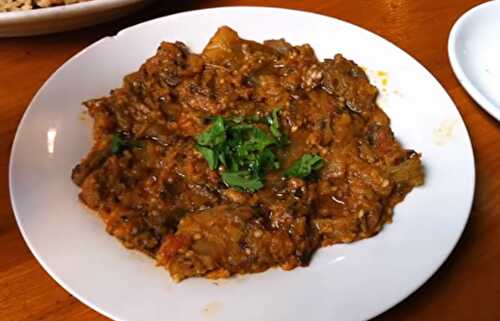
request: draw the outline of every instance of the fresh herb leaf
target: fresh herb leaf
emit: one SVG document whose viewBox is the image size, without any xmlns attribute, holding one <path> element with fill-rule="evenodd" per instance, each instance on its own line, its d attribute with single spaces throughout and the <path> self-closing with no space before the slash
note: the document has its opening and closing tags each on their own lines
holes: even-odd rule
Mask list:
<svg viewBox="0 0 500 321">
<path fill-rule="evenodd" d="M 222 172 L 221 175 L 223 181 L 227 186 L 240 188 L 249 192 L 254 192 L 260 189 L 264 186 L 260 178 L 252 175 L 247 171 L 240 171 L 238 172 Z"/>
<path fill-rule="evenodd" d="M 197 149 L 207 161 L 208 165 L 209 165 L 210 169 L 215 170 L 218 166 L 220 155 L 219 158 L 217 154 L 214 150 L 204 146 L 198 145 L 196 147 Z M 221 161 L 223 164 L 222 160 Z"/>
<path fill-rule="evenodd" d="M 197 137 L 197 143 L 202 146 L 213 147 L 217 145 L 221 144 L 226 140 L 226 136 L 224 118 L 218 115 L 213 122 L 210 128 Z"/>
<path fill-rule="evenodd" d="M 115 133 L 112 137 L 111 142 L 111 150 L 113 154 L 117 154 L 121 152 L 124 148 L 126 145 L 126 141 L 118 135 L 116 134 Z"/>
<path fill-rule="evenodd" d="M 263 152 L 258 154 L 254 161 L 249 166 L 250 170 L 257 176 L 263 176 L 268 170 L 275 169 L 279 169 L 280 165 L 278 160 L 273 152 L 269 149 L 265 149 Z"/>
<path fill-rule="evenodd" d="M 259 152 L 263 151 L 266 147 L 270 146 L 276 143 L 275 140 L 260 129 L 256 127 L 252 126 L 252 127 L 246 129 L 246 133 L 243 137 L 243 142 L 237 146 L 237 153 L 243 155 L 247 155 L 252 152 Z"/>
<path fill-rule="evenodd" d="M 122 137 L 121 135 L 117 134 L 113 134 L 112 138 L 111 139 L 111 152 L 116 155 L 120 153 L 124 150 L 129 148 L 140 147 L 142 146 L 141 142 L 133 140 L 128 140 Z"/>
<path fill-rule="evenodd" d="M 218 153 L 218 159 L 220 162 L 221 163 L 225 166 L 226 166 L 227 168 L 228 164 L 226 160 L 225 154 L 223 153 Z"/>
<path fill-rule="evenodd" d="M 287 177 L 291 177 L 306 178 L 314 172 L 320 169 L 324 166 L 324 160 L 319 156 L 315 154 L 304 154 L 301 158 L 297 160 L 285 171 L 284 176 Z"/>
<path fill-rule="evenodd" d="M 280 164 L 275 154 L 275 150 L 283 146 L 280 140 L 285 137 L 279 130 L 279 110 L 275 109 L 271 114 L 264 118 L 256 115 L 250 116 L 237 116 L 225 118 L 220 116 L 210 117 L 212 123 L 208 129 L 196 138 L 196 148 L 206 160 L 211 170 L 217 170 L 220 164 L 224 165 L 224 169 L 220 174 L 224 183 L 228 186 L 235 187 L 250 192 L 254 192 L 263 187 L 266 172 L 273 169 L 279 169 Z"/>
<path fill-rule="evenodd" d="M 268 124 L 270 128 L 270 130 L 273 136 L 277 139 L 278 145 L 279 147 L 283 147 L 289 144 L 288 136 L 284 133 L 280 131 L 279 113 L 282 111 L 278 108 L 277 108 L 273 110 L 271 114 L 266 117 L 266 121 Z"/>
<path fill-rule="evenodd" d="M 274 136 L 279 139 L 280 137 L 281 139 L 282 134 L 279 129 L 280 125 L 278 117 L 278 114 L 281 110 L 277 108 L 272 111 L 271 115 L 268 115 L 266 119 L 270 127 L 270 130 L 273 135 Z"/>
</svg>

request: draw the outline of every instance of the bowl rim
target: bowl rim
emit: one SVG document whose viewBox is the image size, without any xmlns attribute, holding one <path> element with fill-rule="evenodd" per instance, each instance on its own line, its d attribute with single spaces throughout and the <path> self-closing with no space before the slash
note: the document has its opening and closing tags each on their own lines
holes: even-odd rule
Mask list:
<svg viewBox="0 0 500 321">
<path fill-rule="evenodd" d="M 87 1 L 76 3 L 51 7 L 39 8 L 26 10 L 3 12 L 0 13 L 0 24 L 7 24 L 21 21 L 22 20 L 30 20 L 50 18 L 55 16 L 59 18 L 76 15 L 83 13 L 90 14 L 94 12 L 103 11 L 120 7 L 122 7 L 136 3 L 145 2 L 149 0 L 90 0 L 92 1 Z"/>
</svg>

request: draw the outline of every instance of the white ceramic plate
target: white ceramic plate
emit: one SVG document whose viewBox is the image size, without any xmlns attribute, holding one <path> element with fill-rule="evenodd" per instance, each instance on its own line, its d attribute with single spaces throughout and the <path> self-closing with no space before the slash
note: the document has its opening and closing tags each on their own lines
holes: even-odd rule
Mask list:
<svg viewBox="0 0 500 321">
<path fill-rule="evenodd" d="M 462 85 L 473 98 L 480 105 L 495 118 L 500 121 L 500 1 L 489 1 L 470 10 L 458 19 L 451 31 L 448 44 L 448 49 L 450 61 L 453 69 L 458 79 Z"/>
<path fill-rule="evenodd" d="M 432 75 L 407 54 L 382 38 L 351 24 L 316 14 L 274 8 L 228 7 L 181 13 L 147 22 L 124 30 L 114 37 L 104 38 L 82 51 L 62 66 L 46 83 L 34 98 L 19 127 L 13 147 L 10 166 L 10 183 L 12 203 L 19 226 L 31 250 L 48 273 L 73 295 L 96 310 L 116 320 L 151 320 L 190 321 L 215 319 L 222 321 L 277 321 L 361 320 L 375 316 L 399 302 L 425 282 L 447 258 L 460 236 L 468 217 L 474 191 L 474 166 L 472 150 L 466 128 L 452 101 Z M 330 57 L 339 52 L 367 67 L 373 81 L 383 87 L 380 103 L 392 119 L 392 127 L 404 146 L 422 152 L 426 173 L 426 186 L 414 190 L 395 210 L 394 224 L 387 225 L 377 237 L 347 245 L 339 245 L 321 249 L 314 257 L 310 266 L 287 272 L 277 269 L 215 283 L 205 279 L 190 279 L 175 285 L 165 270 L 155 267 L 153 261 L 140 253 L 127 250 L 116 240 L 104 232 L 103 223 L 77 200 L 78 189 L 70 180 L 71 169 L 87 152 L 91 145 L 91 126 L 80 119 L 83 109 L 79 102 L 92 97 L 106 95 L 111 88 L 119 86 L 124 75 L 138 68 L 145 59 L 153 54 L 162 40 L 182 40 L 195 51 L 200 51 L 217 28 L 225 24 L 235 28 L 242 37 L 259 40 L 283 37 L 294 44 L 311 43 L 320 57 Z"/>
<path fill-rule="evenodd" d="M 87 2 L 22 11 L 0 13 L 0 37 L 8 37 L 37 35 L 72 30 L 100 23 L 124 16 L 144 6 L 153 0 L 93 0 Z"/>
</svg>

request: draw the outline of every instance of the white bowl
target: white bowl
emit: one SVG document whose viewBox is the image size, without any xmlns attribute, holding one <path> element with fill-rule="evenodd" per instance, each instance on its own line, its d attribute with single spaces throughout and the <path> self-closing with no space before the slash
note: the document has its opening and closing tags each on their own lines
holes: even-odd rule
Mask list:
<svg viewBox="0 0 500 321">
<path fill-rule="evenodd" d="M 23 11 L 7 12 L 0 13 L 0 37 L 8 37 L 38 35 L 58 32 L 76 29 L 100 23 L 124 16 L 144 6 L 153 0 L 94 0 L 86 2 Z"/>
<path fill-rule="evenodd" d="M 50 275 L 78 299 L 111 318 L 130 321 L 277 321 L 350 321 L 371 318 L 402 300 L 427 280 L 445 260 L 457 242 L 468 219 L 474 188 L 474 163 L 471 145 L 465 126 L 454 104 L 442 87 L 425 68 L 403 51 L 382 38 L 346 22 L 312 13 L 272 8 L 227 7 L 181 13 L 140 24 L 98 41 L 69 60 L 50 77 L 32 101 L 19 126 L 13 146 L 10 165 L 10 188 L 13 207 L 20 229 L 30 249 Z M 124 75 L 137 69 L 144 60 L 154 54 L 161 41 L 181 41 L 198 53 L 220 25 L 230 25 L 243 37 L 259 41 L 282 37 L 294 44 L 310 43 L 320 58 L 331 57 L 338 52 L 366 67 L 371 80 L 382 89 L 379 102 L 391 119 L 394 132 L 403 145 L 422 153 L 426 174 L 425 185 L 414 190 L 396 207 L 393 224 L 388 224 L 378 236 L 362 241 L 322 248 L 314 256 L 310 266 L 286 272 L 278 269 L 217 282 L 199 278 L 188 279 L 178 284 L 173 283 L 166 270 L 154 266 L 154 261 L 138 252 L 125 249 L 117 240 L 107 234 L 101 220 L 78 201 L 78 189 L 70 179 L 71 169 L 88 151 L 92 143 L 91 126 L 81 120 L 81 101 L 108 94 L 110 89 L 120 85 Z"/>
<path fill-rule="evenodd" d="M 451 31 L 448 44 L 448 49 L 450 61 L 453 69 L 459 81 L 474 100 L 496 119 L 500 121 L 500 1 L 491 1 L 480 5 L 470 10 L 458 19 Z"/>
</svg>

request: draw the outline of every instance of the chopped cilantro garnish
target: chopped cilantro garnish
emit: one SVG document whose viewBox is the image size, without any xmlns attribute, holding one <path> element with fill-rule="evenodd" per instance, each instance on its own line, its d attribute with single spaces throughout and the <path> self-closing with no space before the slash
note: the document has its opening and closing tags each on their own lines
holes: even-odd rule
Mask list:
<svg viewBox="0 0 500 321">
<path fill-rule="evenodd" d="M 196 138 L 196 147 L 205 159 L 212 170 L 219 170 L 219 164 L 224 166 L 220 174 L 223 182 L 228 186 L 244 190 L 248 192 L 255 192 L 263 187 L 266 173 L 270 170 L 280 168 L 280 164 L 275 153 L 276 149 L 284 146 L 288 140 L 280 130 L 279 109 L 274 109 L 271 114 L 264 118 L 256 116 L 239 116 L 228 118 L 217 116 L 211 118 L 212 122 L 210 127 Z M 324 166 L 324 160 L 316 154 L 304 154 L 289 167 L 284 173 L 284 177 L 293 177 L 306 178 Z M 266 131 L 265 124 L 268 126 Z"/>
<path fill-rule="evenodd" d="M 319 156 L 315 154 L 304 154 L 301 158 L 297 160 L 285 171 L 284 176 L 287 177 L 292 177 L 305 178 L 311 175 L 315 171 L 321 169 L 324 165 L 324 160 Z"/>
<path fill-rule="evenodd" d="M 206 159 L 210 169 L 214 170 L 217 168 L 218 162 L 217 156 L 214 150 L 200 145 L 195 146 L 197 149 L 203 156 Z"/>
<path fill-rule="evenodd" d="M 118 154 L 122 152 L 123 150 L 135 147 L 140 147 L 143 145 L 138 141 L 125 139 L 124 137 L 118 134 L 113 134 L 112 138 L 111 139 L 111 152 L 114 154 Z"/>
<path fill-rule="evenodd" d="M 278 116 L 278 113 L 281 111 L 278 109 L 274 109 L 271 114 L 272 115 L 267 116 L 266 119 L 270 127 L 270 130 L 274 137 L 279 138 L 282 136 L 282 135 L 279 129 L 280 127 Z"/>
<path fill-rule="evenodd" d="M 122 139 L 118 134 L 117 136 L 116 134 L 112 136 L 111 143 L 111 150 L 113 154 L 118 154 L 123 148 L 126 144 L 124 139 Z"/>
<path fill-rule="evenodd" d="M 211 147 L 224 143 L 226 139 L 224 119 L 218 115 L 214 120 L 210 128 L 206 131 L 199 135 L 196 140 L 199 145 Z"/>
<path fill-rule="evenodd" d="M 212 170 L 218 170 L 220 165 L 224 165 L 224 170 L 220 172 L 223 182 L 230 187 L 234 187 L 251 192 L 255 192 L 264 186 L 264 178 L 267 172 L 272 169 L 279 169 L 280 165 L 275 153 L 276 148 L 280 147 L 279 137 L 284 137 L 279 130 L 278 110 L 274 110 L 265 123 L 259 116 L 239 116 L 226 119 L 220 116 L 212 118 L 212 123 L 210 127 L 196 138 L 196 147 L 205 159 Z M 265 127 L 266 122 L 269 126 L 267 131 Z M 256 123 L 261 124 L 257 128 Z"/>
<path fill-rule="evenodd" d="M 260 178 L 253 175 L 247 171 L 240 171 L 236 172 L 222 172 L 221 175 L 223 181 L 226 185 L 243 189 L 249 192 L 254 192 L 260 189 L 264 186 L 262 181 Z"/>
<path fill-rule="evenodd" d="M 288 138 L 285 134 L 280 131 L 280 126 L 279 117 L 280 109 L 277 108 L 273 110 L 271 114 L 266 117 L 266 122 L 268 123 L 270 130 L 272 134 L 277 140 L 281 148 L 289 143 Z"/>
</svg>

